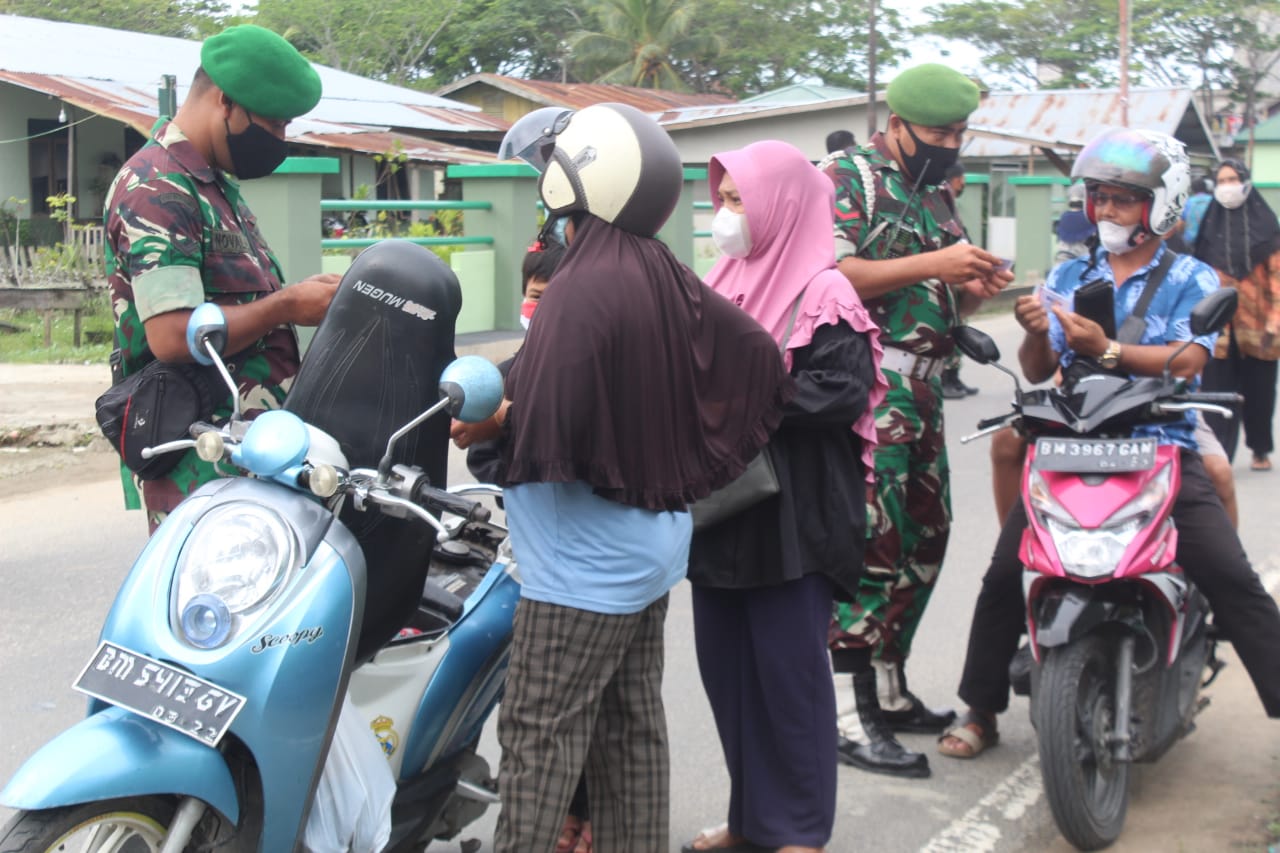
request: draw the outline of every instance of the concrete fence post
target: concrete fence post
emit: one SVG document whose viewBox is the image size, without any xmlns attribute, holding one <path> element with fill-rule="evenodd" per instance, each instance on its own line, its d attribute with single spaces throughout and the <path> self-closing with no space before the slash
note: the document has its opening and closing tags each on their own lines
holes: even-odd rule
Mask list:
<svg viewBox="0 0 1280 853">
<path fill-rule="evenodd" d="M 1062 176 L 1018 176 L 1009 178 L 1009 184 L 1014 188 L 1017 220 L 1015 269 L 1017 284 L 1037 284 L 1044 280 L 1052 266 L 1053 240 L 1052 228 L 1055 212 L 1052 201 L 1056 196 L 1064 196 L 1063 188 L 1070 183 L 1069 179 Z"/>
<path fill-rule="evenodd" d="M 467 210 L 464 215 L 464 236 L 491 236 L 494 240 L 494 291 L 493 295 L 494 327 L 499 330 L 519 330 L 521 266 L 525 252 L 537 234 L 538 224 L 536 170 L 524 163 L 499 163 L 492 165 L 456 165 L 448 167 L 447 176 L 461 181 L 463 200 L 470 202 L 488 202 L 491 206 L 486 210 Z"/>
</svg>

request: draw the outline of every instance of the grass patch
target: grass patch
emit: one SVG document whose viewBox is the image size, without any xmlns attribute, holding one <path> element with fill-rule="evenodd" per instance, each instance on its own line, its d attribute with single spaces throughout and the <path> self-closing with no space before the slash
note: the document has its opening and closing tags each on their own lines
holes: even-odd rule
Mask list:
<svg viewBox="0 0 1280 853">
<path fill-rule="evenodd" d="M 114 320 L 109 301 L 109 293 L 105 289 L 93 296 L 82 314 L 80 347 L 74 346 L 74 317 L 72 311 L 53 311 L 51 347 L 44 346 L 44 313 L 38 311 L 7 309 L 0 309 L 0 362 L 17 363 L 106 363 L 113 346 Z"/>
</svg>

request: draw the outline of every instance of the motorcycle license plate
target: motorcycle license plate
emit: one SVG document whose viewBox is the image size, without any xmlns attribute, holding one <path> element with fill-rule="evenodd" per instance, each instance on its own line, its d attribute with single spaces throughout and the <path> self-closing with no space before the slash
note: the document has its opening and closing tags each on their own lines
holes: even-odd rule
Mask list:
<svg viewBox="0 0 1280 853">
<path fill-rule="evenodd" d="M 209 746 L 216 746 L 246 703 L 244 697 L 190 674 L 144 655 L 104 641 L 73 685 L 74 689 L 157 722 Z"/>
<path fill-rule="evenodd" d="M 1076 473 L 1119 473 L 1148 470 L 1154 467 L 1158 442 L 1153 438 L 1119 439 L 1070 439 L 1041 437 L 1036 440 L 1036 454 L 1033 465 L 1036 470 Z"/>
</svg>

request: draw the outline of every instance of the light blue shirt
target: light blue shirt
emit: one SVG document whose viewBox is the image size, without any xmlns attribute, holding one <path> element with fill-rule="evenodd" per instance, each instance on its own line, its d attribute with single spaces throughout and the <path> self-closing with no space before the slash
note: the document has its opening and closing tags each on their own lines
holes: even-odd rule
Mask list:
<svg viewBox="0 0 1280 853">
<path fill-rule="evenodd" d="M 639 612 L 661 597 L 685 577 L 692 530 L 691 516 L 686 512 L 659 512 L 627 506 L 595 495 L 589 484 L 580 481 L 569 483 L 526 483 L 506 488 L 504 495 L 512 547 L 522 582 L 523 598 L 605 614 L 626 614 Z"/>
<path fill-rule="evenodd" d="M 1190 196 L 1184 207 L 1181 217 L 1185 224 L 1182 234 L 1184 242 L 1191 247 L 1197 241 L 1199 229 L 1212 198 L 1207 192 Z"/>
<path fill-rule="evenodd" d="M 1191 340 L 1190 313 L 1196 304 L 1219 287 L 1219 276 L 1210 266 L 1188 255 L 1180 255 L 1171 266 L 1147 310 L 1145 331 L 1139 343 L 1143 345 L 1160 345 Z M 1096 266 L 1088 270 L 1089 256 L 1085 255 L 1060 264 L 1051 271 L 1046 282 L 1047 288 L 1073 301 L 1074 291 L 1088 282 L 1104 279 L 1115 286 L 1115 278 L 1106 252 L 1098 248 Z M 1136 306 L 1151 272 L 1169 250 L 1162 244 L 1150 262 L 1132 275 L 1117 289 L 1115 301 L 1116 325 L 1117 331 Z M 1135 436 L 1154 436 L 1163 443 L 1172 443 L 1193 450 L 1198 450 L 1194 435 L 1196 417 L 1194 412 L 1188 412 L 1182 423 L 1142 426 L 1135 429 Z M 1068 349 L 1064 332 L 1056 316 L 1049 312 L 1050 342 L 1064 369 L 1074 360 L 1075 354 Z M 1211 354 L 1217 337 L 1216 333 L 1193 338 Z M 1198 376 L 1189 386 L 1198 388 Z"/>
</svg>

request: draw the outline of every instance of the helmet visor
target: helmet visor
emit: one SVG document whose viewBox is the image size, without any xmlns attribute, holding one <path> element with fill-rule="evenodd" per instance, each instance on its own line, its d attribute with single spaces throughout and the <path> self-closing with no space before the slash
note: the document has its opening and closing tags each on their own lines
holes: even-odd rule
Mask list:
<svg viewBox="0 0 1280 853">
<path fill-rule="evenodd" d="M 575 111 L 559 107 L 544 107 L 529 113 L 513 124 L 504 137 L 499 147 L 498 156 L 499 160 L 523 159 L 540 172 L 544 172 L 553 152 L 557 136 L 566 128 Z"/>
</svg>

